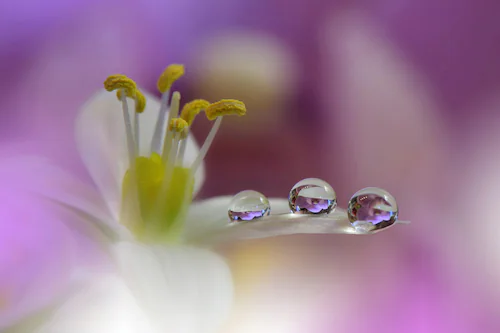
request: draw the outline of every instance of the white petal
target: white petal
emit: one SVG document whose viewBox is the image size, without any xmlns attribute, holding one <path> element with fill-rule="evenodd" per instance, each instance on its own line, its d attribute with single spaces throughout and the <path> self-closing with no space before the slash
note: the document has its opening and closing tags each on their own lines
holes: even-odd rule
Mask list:
<svg viewBox="0 0 500 333">
<path fill-rule="evenodd" d="M 271 216 L 253 221 L 230 224 L 227 215 L 227 208 L 232 197 L 226 196 L 209 199 L 193 204 L 189 212 L 186 224 L 185 237 L 187 242 L 206 245 L 217 243 L 230 242 L 241 240 L 297 234 L 362 234 L 352 227 L 348 220 L 346 211 L 337 207 L 331 214 L 319 216 L 291 214 L 288 205 L 288 201 L 284 199 L 270 199 L 271 209 Z"/>
<path fill-rule="evenodd" d="M 121 109 L 121 104 L 117 99 L 115 94 L 102 90 L 94 95 L 83 108 L 77 120 L 76 127 L 76 139 L 82 159 L 86 165 L 91 176 L 103 195 L 106 201 L 117 219 L 121 198 L 121 186 L 124 175 L 128 167 L 128 154 L 123 115 Z M 159 109 L 159 101 L 155 96 L 145 93 L 147 104 L 145 111 L 140 116 L 140 153 L 144 156 L 148 155 Z M 198 152 L 198 147 L 193 138 L 189 135 L 185 158 L 188 163 L 193 162 Z M 204 171 L 202 166 L 196 174 L 195 192 L 200 188 L 204 177 Z M 131 109 L 134 103 L 129 103 Z"/>
<path fill-rule="evenodd" d="M 173 247 L 169 248 L 161 247 L 153 248 L 134 243 L 125 242 L 115 245 L 114 250 L 121 275 L 94 276 L 92 283 L 62 304 L 50 317 L 38 318 L 33 322 L 25 323 L 29 327 L 42 319 L 35 333 L 107 333 L 111 332 L 130 333 L 162 333 L 166 332 L 185 333 L 210 333 L 215 331 L 227 317 L 232 301 L 232 282 L 230 272 L 226 264 L 217 256 L 210 252 L 197 249 Z M 24 332 L 27 326 L 20 326 L 8 332 Z"/>
<path fill-rule="evenodd" d="M 148 317 L 140 306 L 123 279 L 116 276 L 109 276 L 105 277 L 96 277 L 93 284 L 77 293 L 63 304 L 55 311 L 54 315 L 34 332 L 38 333 L 108 333 L 112 332 L 129 333 L 161 333 L 153 329 Z"/>
<path fill-rule="evenodd" d="M 194 248 L 166 247 L 149 248 L 143 245 L 127 242 L 116 244 L 115 252 L 119 266 L 126 281 L 142 309 L 149 315 L 154 326 L 159 332 L 194 333 L 215 331 L 227 317 L 232 301 L 232 281 L 229 269 L 222 259 L 210 252 Z"/>
</svg>

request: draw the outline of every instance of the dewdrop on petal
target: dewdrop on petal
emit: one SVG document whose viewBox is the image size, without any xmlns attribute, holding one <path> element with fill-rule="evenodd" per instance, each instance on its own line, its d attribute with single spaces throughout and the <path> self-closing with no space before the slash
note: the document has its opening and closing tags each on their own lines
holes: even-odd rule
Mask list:
<svg viewBox="0 0 500 333">
<path fill-rule="evenodd" d="M 326 182 L 320 179 L 314 178 L 307 178 L 294 185 L 289 194 L 289 205 L 292 212 L 299 214 L 320 214 L 329 213 L 337 206 L 336 194 L 332 187 Z"/>
<path fill-rule="evenodd" d="M 256 191 L 250 190 L 246 190 L 241 192 L 240 192 L 234 196 L 229 205 L 228 211 L 228 215 L 230 220 L 235 222 L 242 221 L 249 221 L 253 220 L 269 215 L 271 207 L 268 199 L 262 194 Z"/>
<path fill-rule="evenodd" d="M 362 232 L 368 232 L 385 228 L 394 224 L 398 217 L 398 207 L 395 198 L 388 192 L 382 189 L 374 187 L 370 187 L 358 191 L 351 198 L 348 205 L 348 217 L 353 227 Z"/>
</svg>

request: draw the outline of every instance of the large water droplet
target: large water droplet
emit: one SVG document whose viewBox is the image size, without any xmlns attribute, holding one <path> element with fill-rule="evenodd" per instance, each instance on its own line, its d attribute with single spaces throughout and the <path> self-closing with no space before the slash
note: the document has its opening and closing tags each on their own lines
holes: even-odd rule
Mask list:
<svg viewBox="0 0 500 333">
<path fill-rule="evenodd" d="M 319 214 L 330 213 L 335 208 L 337 203 L 336 198 L 336 194 L 332 187 L 326 182 L 320 179 L 314 178 L 307 178 L 294 185 L 289 194 L 289 207 L 293 213 L 304 214 Z"/>
<path fill-rule="evenodd" d="M 268 199 L 262 194 L 256 191 L 250 190 L 246 190 L 241 192 L 240 192 L 234 196 L 229 205 L 228 211 L 228 215 L 231 221 L 248 221 L 262 217 L 270 214 L 270 204 Z"/>
<path fill-rule="evenodd" d="M 368 232 L 384 228 L 394 224 L 398 216 L 398 209 L 396 201 L 394 197 L 386 191 L 382 189 L 374 187 L 370 187 L 361 190 L 355 193 L 349 201 L 348 210 L 348 217 L 353 227 L 362 232 Z"/>
</svg>

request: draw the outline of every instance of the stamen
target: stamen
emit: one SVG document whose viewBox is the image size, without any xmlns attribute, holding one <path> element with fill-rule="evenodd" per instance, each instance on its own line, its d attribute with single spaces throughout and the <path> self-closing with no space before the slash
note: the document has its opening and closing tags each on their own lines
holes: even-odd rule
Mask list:
<svg viewBox="0 0 500 333">
<path fill-rule="evenodd" d="M 181 112 L 181 113 L 180 117 L 183 119 L 187 122 L 189 126 L 191 126 L 195 118 L 201 111 L 206 109 L 210 104 L 208 101 L 201 99 L 197 99 L 185 104 Z"/>
<path fill-rule="evenodd" d="M 170 90 L 168 90 L 162 94 L 160 105 L 160 108 L 157 121 L 156 122 L 155 128 L 151 144 L 151 153 L 155 152 L 160 153 L 161 146 L 161 142 L 165 125 L 166 112 L 168 107 L 168 101 L 170 97 Z"/>
<path fill-rule="evenodd" d="M 208 106 L 205 111 L 207 118 L 212 121 L 213 120 L 220 116 L 231 115 L 235 115 L 242 116 L 246 114 L 246 108 L 244 103 L 240 101 L 232 99 L 224 99 L 219 101 Z"/>
<path fill-rule="evenodd" d="M 229 115 L 235 115 L 242 116 L 246 114 L 246 108 L 244 103 L 240 101 L 231 99 L 224 99 L 212 104 L 211 104 L 205 109 L 205 113 L 208 119 L 212 120 L 216 119 L 214 124 L 207 137 L 199 152 L 197 157 L 193 163 L 191 167 L 191 171 L 193 175 L 196 171 L 205 157 L 210 147 L 219 128 L 222 121 L 222 116 Z"/>
<path fill-rule="evenodd" d="M 135 157 L 136 159 L 135 151 L 135 147 L 133 135 L 132 131 L 132 127 L 131 120 L 128 108 L 127 98 L 126 97 L 126 93 L 124 92 L 121 96 L 122 107 L 124 119 L 126 135 L 128 152 L 129 156 L 130 168 L 132 169 L 135 163 Z"/>
<path fill-rule="evenodd" d="M 157 88 L 162 94 L 160 108 L 151 144 L 151 153 L 155 152 L 159 153 L 161 149 L 161 143 L 165 126 L 165 122 L 166 114 L 168 106 L 168 102 L 170 95 L 170 89 L 173 83 L 181 77 L 184 73 L 184 66 L 177 64 L 173 64 L 168 66 L 160 76 L 157 83 Z M 168 119 L 167 124 L 170 122 L 171 117 L 171 112 Z"/>
<path fill-rule="evenodd" d="M 177 80 L 184 75 L 185 71 L 183 65 L 179 64 L 170 64 L 164 71 L 160 76 L 157 82 L 157 87 L 160 92 L 164 93 L 171 88 L 172 84 Z"/>
<path fill-rule="evenodd" d="M 179 150 L 176 161 L 177 161 L 176 166 L 178 166 L 182 167 L 183 165 L 185 153 L 187 145 L 187 133 L 186 131 L 186 136 L 181 142 Z"/>
<path fill-rule="evenodd" d="M 192 164 L 190 168 L 193 176 L 196 172 L 197 168 L 198 168 L 205 157 L 208 151 L 221 124 L 222 120 L 222 116 L 216 118 L 216 120 L 210 131 L 195 160 Z"/>
<path fill-rule="evenodd" d="M 167 162 L 165 165 L 165 174 L 164 181 L 165 185 L 168 185 L 168 183 L 171 179 L 176 162 L 176 159 L 179 147 L 179 143 L 181 139 L 181 133 L 175 133 L 172 145 L 172 148 L 169 154 Z"/>
<path fill-rule="evenodd" d="M 135 105 L 135 112 L 138 113 L 142 113 L 145 109 L 146 105 L 146 101 L 145 97 L 140 90 L 137 89 L 131 92 L 128 89 L 126 92 L 127 97 L 134 99 L 135 99 L 136 104 Z M 121 101 L 122 90 L 118 90 L 117 93 L 117 99 Z"/>
<path fill-rule="evenodd" d="M 178 166 L 178 165 L 182 166 L 183 161 L 186 148 L 187 138 L 189 128 L 188 124 L 184 119 L 180 118 L 175 118 L 171 120 L 169 128 L 171 132 L 175 132 L 178 136 L 180 140 L 180 148 L 179 148 L 176 160 L 178 162 L 174 165 Z M 174 144 L 175 147 L 175 141 Z"/>
<path fill-rule="evenodd" d="M 165 137 L 163 145 L 163 150 L 161 156 L 164 163 L 167 159 L 172 145 L 172 140 L 173 136 L 172 131 L 169 131 L 169 126 L 167 126 Z M 170 125 L 170 123 L 174 115 L 178 115 L 179 110 L 180 100 L 181 97 L 179 92 L 174 92 L 172 98 L 170 110 L 169 114 L 168 123 L 166 124 Z"/>
<path fill-rule="evenodd" d="M 145 97 L 140 90 L 137 89 L 136 91 L 135 98 L 136 103 L 135 106 L 135 111 L 136 113 L 140 113 L 144 112 L 146 105 L 146 99 Z"/>
<path fill-rule="evenodd" d="M 126 96 L 135 100 L 134 126 L 135 147 L 136 151 L 134 155 L 139 156 L 139 144 L 140 146 L 139 140 L 140 136 L 139 129 L 139 114 L 145 111 L 146 104 L 146 100 L 144 95 L 137 88 L 135 91 L 131 92 L 128 90 L 126 90 Z M 122 94 L 122 90 L 117 90 L 117 97 L 121 102 Z"/>
<path fill-rule="evenodd" d="M 131 79 L 124 75 L 120 74 L 115 74 L 117 75 L 112 75 L 107 78 L 104 83 L 104 86 L 107 91 L 113 91 L 118 89 L 121 90 L 125 90 L 126 94 L 130 94 L 133 96 L 135 96 L 136 87 L 136 83 Z"/>
<path fill-rule="evenodd" d="M 180 118 L 172 118 L 169 124 L 169 130 L 172 131 L 180 133 L 185 135 L 187 134 L 186 132 L 189 125 L 188 124 L 184 119 Z"/>
<path fill-rule="evenodd" d="M 137 89 L 136 82 L 124 75 L 118 74 L 109 76 L 104 82 L 104 86 L 107 91 L 118 90 L 123 92 L 116 94 L 121 98 L 124 119 L 126 134 L 128 153 L 129 154 L 130 168 L 134 168 L 136 153 L 136 148 L 133 135 L 131 119 L 130 116 L 127 101 L 127 96 L 135 98 L 139 95 L 142 96 L 142 109 L 145 105 L 145 98 Z"/>
<path fill-rule="evenodd" d="M 169 127 L 170 133 L 174 133 L 175 136 L 173 144 L 174 149 L 172 149 L 171 153 L 167 162 L 170 164 L 171 163 L 170 159 L 172 154 L 175 152 L 177 155 L 173 157 L 175 162 L 176 156 L 183 158 L 183 153 L 181 157 L 180 155 L 181 149 L 178 149 L 179 143 L 181 143 L 180 147 L 182 148 L 184 143 L 186 142 L 186 138 L 188 133 L 188 125 L 186 121 L 180 118 L 173 118 L 170 122 Z"/>
<path fill-rule="evenodd" d="M 134 114 L 134 128 L 135 148 L 135 155 L 138 156 L 140 155 L 139 149 L 140 141 L 140 129 L 139 118 L 139 114 L 140 113 L 136 112 Z"/>
<path fill-rule="evenodd" d="M 136 147 L 136 156 L 140 156 L 140 125 L 139 123 L 140 119 L 139 114 L 143 112 L 144 112 L 146 104 L 146 100 L 144 95 L 138 90 L 136 90 L 135 106 L 134 121 L 134 131 Z"/>
<path fill-rule="evenodd" d="M 160 202 L 166 199 L 165 197 L 169 182 L 171 181 L 176 164 L 176 159 L 178 155 L 179 149 L 179 143 L 180 143 L 184 133 L 186 132 L 188 127 L 187 122 L 179 118 L 175 118 L 170 121 L 169 126 L 168 126 L 170 130 L 167 136 L 172 137 L 173 135 L 173 139 L 170 143 L 171 147 L 169 152 L 163 152 L 169 156 L 165 159 L 163 155 L 162 157 L 165 164 L 165 174 L 163 179 L 160 198 Z M 177 108 L 178 106 L 179 100 L 177 97 Z M 179 94 L 176 95 L 180 98 Z"/>
</svg>

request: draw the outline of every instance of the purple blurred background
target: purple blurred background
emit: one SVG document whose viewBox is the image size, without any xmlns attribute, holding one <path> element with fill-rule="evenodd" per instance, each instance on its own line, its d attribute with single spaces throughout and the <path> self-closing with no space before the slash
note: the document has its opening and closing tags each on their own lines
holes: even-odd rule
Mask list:
<svg viewBox="0 0 500 333">
<path fill-rule="evenodd" d="M 343 208 L 352 194 L 362 187 L 375 186 L 387 189 L 398 199 L 401 218 L 414 222 L 371 237 L 329 236 L 297 236 L 256 241 L 222 249 L 228 256 L 235 275 L 237 305 L 226 332 L 500 332 L 500 227 L 495 216 L 500 178 L 500 38 L 499 3 L 491 0 L 355 1 L 285 0 L 151 1 L 6 1 L 0 3 L 0 62 L 2 99 L 0 133 L 2 144 L 24 141 L 23 151 L 41 152 L 88 180 L 73 142 L 73 125 L 77 111 L 89 95 L 101 87 L 104 77 L 115 72 L 125 73 L 154 93 L 156 79 L 167 63 L 186 63 L 187 74 L 179 86 L 185 98 L 238 98 L 246 102 L 250 113 L 244 122 L 238 119 L 225 122 L 207 158 L 207 181 L 200 198 L 254 189 L 270 196 L 286 197 L 292 185 L 306 177 L 319 177 L 331 183 Z M 200 121 L 195 127 L 195 136 L 202 141 L 209 126 Z"/>
</svg>

